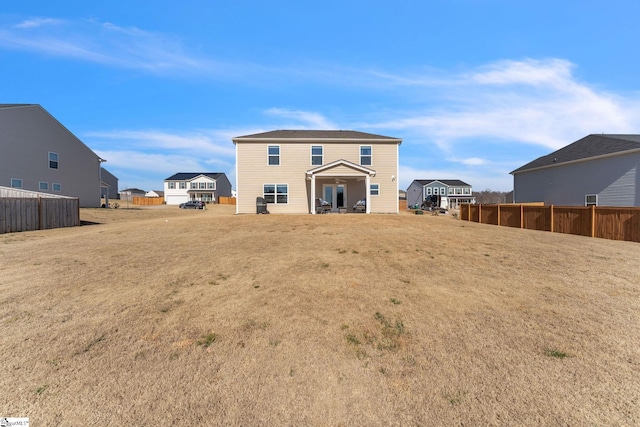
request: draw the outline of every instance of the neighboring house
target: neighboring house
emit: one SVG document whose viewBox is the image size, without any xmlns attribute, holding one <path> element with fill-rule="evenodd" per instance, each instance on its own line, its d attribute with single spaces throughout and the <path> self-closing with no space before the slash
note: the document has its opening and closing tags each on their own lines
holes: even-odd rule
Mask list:
<svg viewBox="0 0 640 427">
<path fill-rule="evenodd" d="M 177 205 L 189 201 L 217 202 L 218 197 L 231 197 L 231 184 L 226 174 L 217 172 L 213 173 L 177 173 L 164 180 L 164 194 L 166 205 Z"/>
<path fill-rule="evenodd" d="M 108 199 L 118 199 L 118 178 L 116 177 L 107 170 L 105 168 L 101 168 L 101 177 L 102 197 Z"/>
<path fill-rule="evenodd" d="M 135 197 L 145 197 L 146 193 L 146 191 L 136 188 L 126 188 L 128 189 L 124 189 L 119 192 L 119 196 L 122 201 L 133 201 L 134 196 Z"/>
<path fill-rule="evenodd" d="M 402 139 L 348 130 L 278 130 L 268 132 L 232 138 L 236 148 L 236 175 L 238 196 L 236 202 L 236 213 L 256 213 L 256 198 L 265 198 L 270 213 L 317 213 L 316 204 L 318 199 L 323 199 L 329 203 L 333 212 L 351 212 L 356 202 L 365 199 L 365 213 L 398 213 L 398 153 Z"/>
<path fill-rule="evenodd" d="M 416 205 L 421 206 L 424 202 L 433 203 L 438 207 L 449 209 L 457 209 L 460 204 L 471 203 L 475 203 L 475 199 L 473 196 L 472 186 L 460 180 L 447 180 L 427 179 L 425 180 L 414 180 L 407 190 L 407 206 L 414 206 Z"/>
<path fill-rule="evenodd" d="M 151 190 L 145 194 L 145 197 L 156 198 L 164 198 L 164 191 L 158 190 Z"/>
<path fill-rule="evenodd" d="M 105 160 L 101 158 L 38 104 L 0 104 L 0 185 L 25 190 L 79 198 L 79 207 L 99 207 L 102 190 L 101 165 Z"/>
<path fill-rule="evenodd" d="M 547 155 L 538 158 L 511 172 L 514 178 L 514 203 L 543 202 L 547 205 L 582 206 L 588 205 L 609 206 L 640 206 L 640 135 L 592 134 Z"/>
</svg>

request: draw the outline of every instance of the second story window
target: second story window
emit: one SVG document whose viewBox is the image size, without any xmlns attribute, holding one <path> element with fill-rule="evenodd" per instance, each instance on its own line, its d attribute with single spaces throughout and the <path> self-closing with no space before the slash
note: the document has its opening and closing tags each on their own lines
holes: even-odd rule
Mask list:
<svg viewBox="0 0 640 427">
<path fill-rule="evenodd" d="M 182 181 L 180 182 L 179 183 L 179 188 L 181 189 L 185 189 L 187 188 L 186 183 L 187 182 Z"/>
<path fill-rule="evenodd" d="M 175 182 L 168 182 L 168 188 L 171 189 L 175 189 Z"/>
<path fill-rule="evenodd" d="M 372 147 L 370 146 L 361 146 L 360 149 L 360 165 L 367 166 L 373 165 L 372 164 Z"/>
<path fill-rule="evenodd" d="M 312 146 L 311 149 L 311 165 L 322 165 L 323 163 L 323 146 Z"/>
<path fill-rule="evenodd" d="M 58 154 L 53 152 L 49 152 L 48 154 L 49 164 L 49 168 L 54 169 L 58 169 L 58 164 L 59 158 Z"/>
<path fill-rule="evenodd" d="M 279 165 L 280 163 L 280 146 L 268 146 L 268 165 Z"/>
<path fill-rule="evenodd" d="M 198 183 L 196 182 L 191 182 L 190 184 L 190 188 L 193 189 L 198 189 Z"/>
</svg>

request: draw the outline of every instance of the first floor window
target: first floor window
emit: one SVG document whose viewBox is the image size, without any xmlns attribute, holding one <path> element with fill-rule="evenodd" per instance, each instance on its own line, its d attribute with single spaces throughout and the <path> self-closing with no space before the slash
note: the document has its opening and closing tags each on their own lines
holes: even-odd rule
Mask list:
<svg viewBox="0 0 640 427">
<path fill-rule="evenodd" d="M 58 161 L 59 157 L 57 153 L 53 152 L 49 152 L 48 155 L 49 164 L 49 168 L 54 169 L 58 169 Z"/>
<path fill-rule="evenodd" d="M 279 204 L 288 204 L 288 184 L 264 184 L 263 189 L 263 196 L 266 202 L 266 203 Z"/>
<path fill-rule="evenodd" d="M 597 206 L 597 195 L 586 195 L 585 198 L 585 206 Z"/>
<path fill-rule="evenodd" d="M 379 184 L 370 184 L 370 195 L 373 196 L 378 196 L 379 194 Z"/>
<path fill-rule="evenodd" d="M 11 181 L 11 187 L 14 188 L 22 188 L 23 184 L 22 179 L 18 179 L 12 178 Z"/>
<path fill-rule="evenodd" d="M 43 191 L 47 191 L 49 188 L 49 184 L 46 182 L 39 182 L 39 190 Z"/>
<path fill-rule="evenodd" d="M 52 190 L 58 192 L 62 191 L 61 190 L 61 184 L 59 183 L 53 183 L 52 186 Z"/>
</svg>

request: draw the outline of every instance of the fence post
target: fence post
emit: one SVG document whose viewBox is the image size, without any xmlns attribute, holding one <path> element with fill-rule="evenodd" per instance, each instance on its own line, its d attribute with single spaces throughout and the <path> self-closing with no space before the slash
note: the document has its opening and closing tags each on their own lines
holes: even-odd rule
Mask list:
<svg viewBox="0 0 640 427">
<path fill-rule="evenodd" d="M 42 210 L 42 199 L 39 195 L 38 200 L 38 230 L 42 230 L 43 225 Z"/>
<path fill-rule="evenodd" d="M 522 204 L 520 204 L 520 228 L 523 229 L 524 227 L 524 208 Z"/>
<path fill-rule="evenodd" d="M 595 205 L 591 205 L 591 237 L 595 237 L 595 223 L 596 225 L 595 216 Z"/>
<path fill-rule="evenodd" d="M 550 232 L 554 232 L 554 204 L 550 205 Z"/>
<path fill-rule="evenodd" d="M 481 218 L 482 204 L 479 204 L 478 207 L 478 223 L 481 224 L 482 222 Z"/>
<path fill-rule="evenodd" d="M 500 208 L 501 205 L 498 202 L 497 207 L 497 225 L 499 226 L 501 225 Z"/>
</svg>

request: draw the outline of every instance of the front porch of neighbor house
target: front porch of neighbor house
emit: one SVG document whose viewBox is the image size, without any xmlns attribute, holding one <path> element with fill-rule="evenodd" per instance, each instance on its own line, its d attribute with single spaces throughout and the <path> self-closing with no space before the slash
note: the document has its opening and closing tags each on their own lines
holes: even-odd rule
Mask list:
<svg viewBox="0 0 640 427">
<path fill-rule="evenodd" d="M 377 174 L 374 170 L 343 160 L 338 160 L 307 171 L 309 202 L 309 212 L 313 214 L 320 213 L 315 200 L 321 199 L 329 203 L 332 212 L 341 213 L 353 212 L 353 206 L 361 200 L 365 200 L 364 213 L 371 213 L 371 196 L 378 191 L 374 185 L 372 190 L 371 178 Z"/>
</svg>

